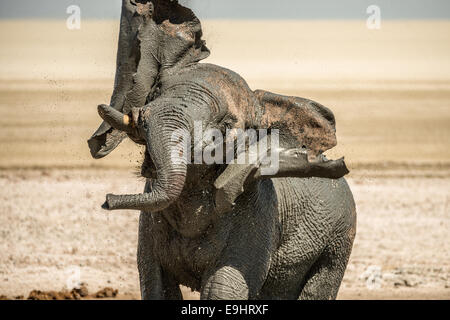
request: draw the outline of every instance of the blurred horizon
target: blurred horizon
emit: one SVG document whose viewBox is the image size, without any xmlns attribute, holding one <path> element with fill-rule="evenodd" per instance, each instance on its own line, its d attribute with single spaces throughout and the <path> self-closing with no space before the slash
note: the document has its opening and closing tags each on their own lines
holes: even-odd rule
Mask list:
<svg viewBox="0 0 450 320">
<path fill-rule="evenodd" d="M 219 65 L 239 73 L 252 89 L 262 89 L 286 95 L 306 97 L 331 108 L 337 118 L 339 145 L 328 154 L 332 159 L 345 155 L 351 168 L 373 165 L 377 167 L 431 164 L 450 168 L 450 150 L 447 138 L 450 134 L 450 19 L 436 20 L 450 14 L 450 1 L 396 1 L 376 0 L 381 10 L 381 29 L 369 28 L 367 9 L 374 2 L 363 0 L 280 1 L 274 8 L 269 0 L 221 1 L 192 0 L 179 2 L 194 9 L 202 21 L 203 37 L 212 54 L 205 62 Z M 65 0 L 51 1 L 0 1 L 0 16 L 21 17 L 26 20 L 0 20 L 0 85 L 0 109 L 2 116 L 0 134 L 0 169 L 5 167 L 26 168 L 39 167 L 134 166 L 141 159 L 140 150 L 130 142 L 122 144 L 114 154 L 103 160 L 93 160 L 85 142 L 99 124 L 96 105 L 109 101 L 114 80 L 119 29 L 120 0 Z M 66 8 L 74 3 L 81 8 L 81 24 L 79 29 L 68 29 Z M 416 20 L 388 20 L 391 18 L 412 18 Z"/>
<path fill-rule="evenodd" d="M 444 0 L 399 0 L 395 1 L 385 0 L 343 0 L 339 1 L 329 0 L 303 1 L 295 0 L 281 0 L 274 6 L 273 1 L 265 0 L 248 0 L 244 1 L 238 0 L 217 1 L 194 0 L 179 0 L 180 3 L 189 7 L 202 19 L 313 19 L 347 19 L 351 20 L 360 19 L 367 19 L 369 14 L 365 11 L 371 4 L 380 7 L 382 19 L 390 20 L 415 19 L 450 19 L 450 1 Z M 42 0 L 38 2 L 33 0 L 1 0 L 0 5 L 0 19 L 61 19 L 69 17 L 66 11 L 70 5 L 78 5 L 81 9 L 82 19 L 116 19 L 120 17 L 121 0 L 98 0 L 94 1 L 84 0 L 60 0 L 56 2 L 52 0 Z"/>
<path fill-rule="evenodd" d="M 350 168 L 420 168 L 425 165 L 448 171 L 450 155 L 449 141 L 450 127 L 450 21 L 383 21 L 380 30 L 368 30 L 365 21 L 265 21 L 259 20 L 223 21 L 204 19 L 203 24 L 204 37 L 212 55 L 204 61 L 225 67 L 240 74 L 252 89 L 261 89 L 285 95 L 309 98 L 331 108 L 337 119 L 338 146 L 326 154 L 332 158 L 338 158 L 344 155 Z M 0 24 L 0 43 L 7 44 L 0 47 L 0 111 L 2 115 L 0 131 L 0 168 L 53 168 L 58 167 L 81 168 L 94 167 L 134 169 L 141 160 L 140 149 L 130 141 L 125 142 L 110 156 L 101 160 L 92 160 L 86 141 L 101 122 L 96 107 L 99 103 L 108 103 L 113 87 L 116 59 L 119 21 L 82 21 L 80 30 L 68 30 L 65 20 L 51 21 L 24 21 L 2 20 Z"/>
</svg>

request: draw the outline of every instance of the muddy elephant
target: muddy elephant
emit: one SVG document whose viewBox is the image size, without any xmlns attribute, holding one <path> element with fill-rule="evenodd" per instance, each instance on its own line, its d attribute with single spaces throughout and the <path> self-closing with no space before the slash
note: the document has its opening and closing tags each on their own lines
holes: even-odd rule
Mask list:
<svg viewBox="0 0 450 320">
<path fill-rule="evenodd" d="M 176 38 L 171 50 L 164 51 L 164 61 L 177 61 L 159 67 L 150 89 L 140 89 L 139 78 L 141 61 L 154 60 L 155 65 L 162 59 L 153 52 L 140 51 L 135 67 L 134 79 L 120 95 L 126 100 L 137 91 L 145 97 L 146 105 L 100 105 L 98 111 L 105 122 L 90 141 L 91 153 L 100 157 L 110 152 L 126 136 L 147 147 L 141 173 L 147 180 L 144 193 L 135 195 L 107 195 L 103 208 L 109 210 L 141 210 L 139 229 L 138 262 L 142 299 L 181 299 L 180 284 L 201 291 L 201 299 L 332 299 L 336 298 L 352 248 L 356 223 L 355 206 L 351 192 L 343 176 L 348 173 L 343 160 L 329 161 L 322 153 L 336 144 L 334 116 L 331 111 L 317 103 L 306 99 L 282 96 L 263 91 L 252 91 L 238 74 L 215 65 L 200 63 L 206 52 L 200 31 L 191 34 L 189 44 L 180 51 L 179 40 L 185 45 L 184 21 L 193 21 L 191 11 L 180 10 L 176 2 L 166 1 L 172 12 L 190 13 L 186 19 L 158 19 L 158 4 L 165 1 L 142 1 L 128 8 L 125 0 L 123 9 L 136 11 L 131 15 L 140 19 L 136 12 L 147 12 L 147 19 L 154 30 L 147 35 L 163 32 L 166 47 L 171 36 Z M 224 134 L 233 129 L 267 128 L 269 140 L 278 132 L 278 144 L 269 151 L 277 153 L 278 171 L 262 175 L 262 164 L 258 162 L 247 164 L 207 163 L 194 161 L 196 150 L 203 152 L 210 146 L 204 139 L 190 141 L 187 148 L 180 148 L 180 139 L 174 139 L 174 132 L 193 133 L 199 122 L 203 128 L 214 129 Z M 180 156 L 181 161 L 174 161 L 174 152 Z M 199 25 L 188 22 L 188 28 Z M 239 155 L 234 148 L 232 158 Z"/>
</svg>

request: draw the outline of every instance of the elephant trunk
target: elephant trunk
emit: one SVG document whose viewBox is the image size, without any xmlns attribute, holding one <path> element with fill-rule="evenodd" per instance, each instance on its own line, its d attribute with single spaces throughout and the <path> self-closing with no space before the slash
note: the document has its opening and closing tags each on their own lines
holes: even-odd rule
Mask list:
<svg viewBox="0 0 450 320">
<path fill-rule="evenodd" d="M 262 173 L 261 166 L 256 170 L 253 179 L 258 180 L 258 179 L 271 178 L 294 177 L 303 178 L 316 177 L 334 179 L 339 179 L 350 173 L 343 158 L 336 160 L 328 160 L 323 153 L 311 160 L 310 160 L 307 152 L 301 149 L 283 149 L 279 154 L 279 165 L 277 173 L 273 175 L 266 176 Z"/>
<path fill-rule="evenodd" d="M 125 101 L 126 95 L 133 85 L 133 74 L 137 71 L 139 52 L 139 44 L 136 35 L 143 20 L 138 17 L 135 17 L 136 11 L 136 7 L 128 0 L 122 0 L 122 10 L 120 22 L 120 28 L 117 54 L 115 80 L 114 88 L 110 103 L 112 107 L 118 110 L 121 110 Z"/>
<path fill-rule="evenodd" d="M 278 158 L 278 170 L 266 176 L 263 172 L 261 163 L 253 163 L 245 165 L 234 164 L 228 165 L 225 170 L 214 183 L 216 190 L 215 200 L 217 212 L 222 213 L 230 211 L 233 207 L 236 200 L 244 191 L 246 185 L 253 183 L 258 180 L 266 179 L 292 177 L 302 178 L 317 177 L 333 179 L 339 179 L 350 173 L 343 158 L 338 160 L 328 160 L 323 154 L 310 161 L 307 152 L 301 149 L 294 148 L 292 149 L 282 149 L 279 153 Z"/>
<path fill-rule="evenodd" d="M 138 37 L 138 33 L 144 22 L 144 17 L 138 9 L 143 6 L 139 3 L 137 4 L 130 0 L 122 0 L 122 9 L 120 23 L 120 29 L 118 45 L 114 89 L 111 98 L 110 104 L 112 108 L 121 111 L 125 108 L 130 109 L 133 107 L 142 107 L 144 103 L 130 106 L 131 102 L 127 101 L 130 92 L 135 93 L 131 91 L 135 85 L 134 77 L 138 71 L 141 57 L 140 44 Z M 111 127 L 107 122 L 103 122 L 101 125 L 88 141 L 91 154 L 95 159 L 103 158 L 113 151 L 127 136 L 124 132 Z M 159 68 L 147 65 L 150 74 L 157 74 Z M 139 96 L 145 96 L 144 101 L 145 102 L 146 95 L 142 92 Z M 147 85 L 151 87 L 152 83 Z"/>
<path fill-rule="evenodd" d="M 105 209 L 113 210 L 124 209 L 157 212 L 165 209 L 178 199 L 184 187 L 187 170 L 187 160 L 183 157 L 173 157 L 174 152 L 179 146 L 179 141 L 173 139 L 172 133 L 179 128 L 187 127 L 182 115 L 178 114 L 174 111 L 170 112 L 167 108 L 161 108 L 161 110 L 152 110 L 152 116 L 146 119 L 146 133 L 147 149 L 157 171 L 157 177 L 152 186 L 152 191 L 148 193 L 133 195 L 107 195 L 107 200 L 104 205 Z"/>
</svg>

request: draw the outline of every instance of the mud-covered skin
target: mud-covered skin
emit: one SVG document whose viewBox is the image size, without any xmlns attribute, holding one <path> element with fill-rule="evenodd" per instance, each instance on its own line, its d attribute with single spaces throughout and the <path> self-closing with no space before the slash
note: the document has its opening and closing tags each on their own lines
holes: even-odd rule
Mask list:
<svg viewBox="0 0 450 320">
<path fill-rule="evenodd" d="M 221 215 L 215 212 L 213 202 L 209 194 L 214 191 L 204 185 L 210 186 L 213 181 L 200 181 L 196 175 L 186 180 L 199 181 L 195 187 L 188 183 L 178 202 L 162 212 L 154 213 L 142 212 L 140 219 L 138 262 L 143 299 L 180 299 L 178 285 L 182 284 L 200 292 L 203 299 L 335 299 L 348 262 L 355 233 L 356 215 L 351 193 L 344 179 L 336 180 L 317 178 L 282 178 L 263 181 L 240 197 L 234 211 Z M 163 288 L 155 293 L 154 287 Z"/>
<path fill-rule="evenodd" d="M 139 233 L 138 260 L 142 299 L 181 299 L 180 284 L 199 290 L 203 299 L 324 299 L 335 298 L 351 251 L 355 227 L 355 209 L 352 195 L 344 179 L 290 178 L 252 180 L 245 185 L 229 211 L 217 208 L 215 182 L 230 168 L 225 165 L 196 165 L 172 161 L 172 151 L 178 144 L 172 138 L 173 132 L 180 129 L 193 133 L 195 122 L 201 122 L 204 129 L 279 129 L 281 148 L 305 148 L 312 159 L 336 144 L 334 115 L 328 109 L 310 100 L 294 97 L 285 97 L 262 91 L 253 92 L 238 74 L 215 65 L 197 63 L 209 54 L 201 38 L 201 27 L 194 14 L 171 0 L 136 1 L 136 8 L 130 7 L 130 0 L 123 0 L 122 41 L 119 45 L 117 76 L 124 84 L 116 87 L 114 97 L 120 97 L 121 104 L 99 105 L 99 113 L 106 123 L 89 142 L 94 157 L 101 157 L 111 152 L 124 133 L 137 143 L 146 145 L 146 158 L 141 173 L 155 179 L 148 180 L 144 193 L 132 195 L 107 195 L 103 208 L 110 210 L 141 210 Z M 302 162 L 298 177 L 310 169 L 308 162 Z M 325 171 L 309 171 L 322 177 L 336 177 Z M 297 169 L 287 157 L 287 172 Z M 121 70 L 122 65 L 128 61 L 131 67 Z M 149 103 L 142 108 L 143 100 Z"/>
<path fill-rule="evenodd" d="M 185 176 L 181 177 L 179 167 L 169 189 L 174 192 L 173 201 L 162 209 L 143 208 L 130 202 L 123 208 L 142 209 L 140 220 L 138 262 L 143 299 L 177 299 L 181 297 L 178 286 L 181 284 L 200 291 L 202 299 L 294 299 L 301 298 L 322 299 L 335 298 L 351 251 L 355 226 L 355 210 L 352 196 L 344 179 L 337 180 L 316 178 L 306 179 L 287 178 L 262 180 L 253 182 L 238 199 L 232 211 L 223 213 L 216 210 L 214 199 L 214 183 L 226 167 L 218 165 L 212 166 L 191 164 L 186 166 Z M 163 155 L 170 147 L 162 147 L 170 132 L 164 138 L 162 129 L 183 127 L 192 132 L 193 120 L 202 120 L 205 127 L 220 127 L 222 118 L 228 115 L 239 118 L 233 111 L 242 102 L 254 101 L 250 90 L 242 90 L 242 80 L 237 74 L 213 65 L 202 64 L 185 70 L 191 76 L 179 74 L 175 77 L 162 77 L 161 95 L 140 111 L 140 123 L 142 135 L 147 137 L 149 155 L 145 159 L 168 159 Z M 147 183 L 145 194 L 153 194 L 159 183 L 157 179 Z M 222 78 L 223 84 L 215 88 L 207 79 L 212 76 Z M 157 163 L 153 164 L 144 163 L 143 168 L 156 167 L 156 172 L 163 170 Z M 252 125 L 251 119 L 242 123 L 243 128 Z M 156 135 L 148 132 L 157 127 Z M 250 104 L 249 108 L 259 107 Z"/>
<path fill-rule="evenodd" d="M 337 295 L 350 255 L 356 230 L 356 212 L 352 194 L 344 178 L 338 180 L 319 178 L 300 179 L 296 178 L 273 179 L 274 186 L 277 194 L 279 219 L 282 227 L 282 236 L 275 254 L 272 258 L 272 263 L 267 280 L 259 296 L 262 299 L 335 299 Z"/>
<path fill-rule="evenodd" d="M 215 212 L 212 198 L 208 193 L 212 191 L 207 188 L 194 190 L 186 188 L 177 202 L 164 211 L 157 213 L 141 213 L 141 224 L 148 226 L 140 229 L 138 264 L 142 281 L 152 277 L 151 272 L 159 273 L 159 265 L 165 274 L 170 274 L 177 284 L 182 284 L 202 292 L 202 298 L 212 298 L 213 291 L 216 298 L 221 298 L 221 293 L 216 291 L 214 281 L 210 277 L 218 276 L 220 268 L 234 265 L 242 274 L 246 275 L 248 285 L 252 288 L 253 297 L 262 285 L 269 266 L 269 253 L 274 250 L 275 240 L 277 236 L 274 210 L 269 210 L 271 200 L 263 203 L 252 195 L 241 204 L 235 212 L 230 212 L 225 215 L 220 215 Z M 257 187 L 266 193 L 273 192 L 272 184 L 268 180 Z M 170 298 L 165 296 L 147 295 L 148 289 L 144 287 L 142 294 L 144 299 L 153 299 Z M 261 230 L 261 234 L 249 234 L 243 230 L 248 230 L 248 223 Z M 257 215 L 251 209 L 261 207 Z M 145 248 L 149 242 L 153 245 L 146 248 L 153 253 L 146 252 Z M 242 296 L 230 296 L 227 298 L 249 298 Z M 237 295 L 231 286 L 229 294 Z M 253 277 L 258 273 L 258 269 L 262 269 L 259 277 Z M 155 257 L 153 261 L 147 258 L 151 255 Z M 157 269 L 149 268 L 152 264 Z M 154 287 L 154 282 L 149 287 Z M 241 255 L 246 256 L 242 260 Z"/>
</svg>

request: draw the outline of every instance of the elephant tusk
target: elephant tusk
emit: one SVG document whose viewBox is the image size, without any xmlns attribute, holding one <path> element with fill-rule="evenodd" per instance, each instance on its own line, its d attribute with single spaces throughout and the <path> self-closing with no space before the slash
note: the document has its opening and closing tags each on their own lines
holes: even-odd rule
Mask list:
<svg viewBox="0 0 450 320">
<path fill-rule="evenodd" d="M 121 131 L 129 132 L 132 130 L 133 126 L 132 120 L 129 116 L 124 114 L 108 105 L 98 105 L 98 113 L 102 119 L 114 128 Z"/>
<path fill-rule="evenodd" d="M 123 123 L 127 126 L 129 126 L 131 124 L 131 120 L 129 116 L 128 115 L 124 115 L 123 118 Z"/>
</svg>

